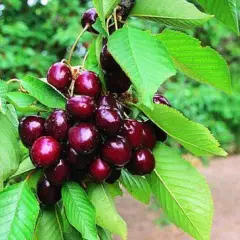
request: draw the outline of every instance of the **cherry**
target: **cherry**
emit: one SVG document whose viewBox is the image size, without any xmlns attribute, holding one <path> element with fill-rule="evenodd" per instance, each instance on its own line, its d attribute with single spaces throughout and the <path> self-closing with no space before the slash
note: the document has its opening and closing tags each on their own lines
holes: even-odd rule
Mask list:
<svg viewBox="0 0 240 240">
<path fill-rule="evenodd" d="M 38 138 L 34 143 L 31 149 L 30 154 L 31 159 L 34 164 L 38 167 L 43 167 L 45 168 L 50 166 L 57 162 L 59 160 L 61 151 L 61 147 L 60 143 L 56 141 L 53 137 L 49 136 L 43 136 L 45 137 Z"/>
<path fill-rule="evenodd" d="M 103 182 L 109 177 L 111 173 L 111 169 L 110 166 L 99 157 L 97 157 L 89 166 L 88 170 L 89 176 L 97 182 Z"/>
<path fill-rule="evenodd" d="M 60 160 L 56 165 L 49 168 L 45 170 L 45 175 L 50 183 L 54 185 L 60 185 L 67 179 L 69 174 L 69 170 L 70 170 L 68 165 L 65 160 L 61 159 Z"/>
<path fill-rule="evenodd" d="M 88 119 L 92 117 L 94 115 L 96 108 L 95 102 L 93 97 L 82 95 L 78 95 L 80 96 L 75 96 L 68 99 L 67 103 L 66 108 L 69 114 L 76 118 L 80 120 Z"/>
<path fill-rule="evenodd" d="M 63 92 L 64 91 L 70 86 L 72 78 L 72 74 L 70 69 L 66 64 L 59 62 L 57 62 L 50 67 L 47 74 L 47 79 L 48 83 L 49 83 L 59 90 Z"/>
<path fill-rule="evenodd" d="M 75 87 L 74 91 L 76 94 L 80 94 L 85 95 L 96 98 L 97 97 L 98 97 L 101 91 L 101 83 L 99 77 L 93 72 L 89 71 L 85 71 L 81 73 L 80 73 L 76 79 L 75 82 Z"/>
<path fill-rule="evenodd" d="M 106 180 L 107 183 L 112 184 L 114 183 L 120 178 L 121 174 L 121 169 L 112 168 L 112 173 L 110 175 Z"/>
<path fill-rule="evenodd" d="M 128 16 L 133 8 L 136 2 L 136 0 L 121 0 L 120 4 L 119 5 L 120 8 L 117 11 L 117 15 L 121 17 L 122 20 L 126 20 Z"/>
<path fill-rule="evenodd" d="M 71 147 L 68 151 L 67 160 L 74 168 L 78 169 L 82 169 L 86 168 L 86 167 L 93 159 L 96 153 L 89 154 L 87 155 L 83 155 L 79 154 L 72 148 Z"/>
<path fill-rule="evenodd" d="M 106 96 L 102 96 L 99 98 L 98 107 L 101 108 L 111 108 L 113 109 L 118 108 L 117 99 L 113 96 L 115 95 L 104 95 Z"/>
<path fill-rule="evenodd" d="M 39 200 L 42 204 L 47 206 L 52 205 L 53 205 L 58 202 L 61 198 L 61 187 L 52 185 L 50 183 L 46 178 L 43 178 L 39 180 L 37 186 L 37 195 Z"/>
<path fill-rule="evenodd" d="M 153 128 L 150 124 L 146 123 L 142 123 L 143 133 L 143 145 L 148 148 L 152 150 L 155 147 L 156 143 L 156 136 Z"/>
<path fill-rule="evenodd" d="M 69 141 L 70 145 L 74 150 L 80 154 L 87 154 L 92 152 L 98 147 L 99 141 L 99 137 L 100 139 L 99 133 L 97 129 L 94 124 L 88 123 L 80 123 L 80 124 L 73 126 L 75 127 L 70 128 L 68 136 Z"/>
<path fill-rule="evenodd" d="M 101 149 L 101 157 L 109 163 L 119 167 L 123 167 L 125 165 L 130 161 L 131 155 L 131 148 L 128 141 L 123 137 L 121 136 L 116 136 L 118 137 L 111 138 L 106 141 L 103 145 Z"/>
<path fill-rule="evenodd" d="M 19 124 L 19 134 L 22 141 L 25 146 L 30 147 L 31 147 L 35 140 L 44 135 L 44 124 L 45 120 L 41 117 L 37 116 L 29 116 L 22 119 Z"/>
<path fill-rule="evenodd" d="M 130 163 L 127 165 L 127 169 L 133 174 L 138 175 L 142 175 L 149 174 L 154 170 L 155 166 L 155 159 L 151 151 L 147 148 L 144 148 L 140 149 L 135 152 L 133 152 Z"/>
<path fill-rule="evenodd" d="M 68 122 L 68 117 L 66 112 L 62 110 L 55 110 L 50 114 L 45 123 L 45 126 L 46 134 L 51 136 L 60 141 L 66 139 L 69 127 Z"/>
<path fill-rule="evenodd" d="M 110 72 L 107 72 L 106 77 L 106 81 L 107 87 L 110 92 L 115 93 L 121 94 L 125 92 L 130 88 L 131 84 L 131 82 L 129 78 L 125 73 L 119 66 L 118 69 L 116 69 Z"/>
<path fill-rule="evenodd" d="M 90 32 L 95 33 L 97 34 L 98 32 L 91 26 L 95 23 L 98 16 L 98 15 L 95 8 L 91 8 L 84 12 L 84 13 L 81 20 L 82 27 L 85 28 L 88 24 L 88 29 L 86 29 Z"/>
<path fill-rule="evenodd" d="M 154 124 L 153 127 L 156 137 L 157 141 L 164 142 L 166 141 L 168 136 L 167 135 L 164 131 Z"/>
<path fill-rule="evenodd" d="M 170 107 L 171 107 L 171 105 L 167 98 L 162 95 L 158 93 L 156 93 L 153 98 L 153 102 L 156 104 L 161 104 L 166 105 Z"/>
<path fill-rule="evenodd" d="M 127 139 L 133 148 L 139 148 L 143 143 L 143 128 L 141 123 L 136 120 L 132 119 L 127 119 L 123 121 L 125 122 L 124 123 L 123 128 L 121 132 L 121 135 Z"/>
<path fill-rule="evenodd" d="M 96 119 L 95 119 L 97 127 L 107 134 L 112 136 L 117 135 L 122 126 L 122 120 L 119 111 L 113 109 L 107 108 L 103 108 L 105 109 L 98 109 L 96 113 Z"/>
</svg>

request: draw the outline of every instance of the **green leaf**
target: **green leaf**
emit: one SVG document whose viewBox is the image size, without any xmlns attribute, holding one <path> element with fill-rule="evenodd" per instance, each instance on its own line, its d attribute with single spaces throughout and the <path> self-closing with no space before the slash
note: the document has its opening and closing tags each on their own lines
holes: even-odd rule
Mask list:
<svg viewBox="0 0 240 240">
<path fill-rule="evenodd" d="M 0 192 L 4 189 L 3 176 L 2 178 L 3 175 L 3 171 L 1 167 L 0 169 Z"/>
<path fill-rule="evenodd" d="M 89 200 L 84 190 L 76 183 L 68 183 L 63 186 L 62 192 L 62 196 L 63 202 L 66 212 L 67 217 L 69 221 L 82 235 L 82 237 L 88 240 L 97 240 L 97 232 L 95 224 L 95 211 L 93 206 Z"/>
<path fill-rule="evenodd" d="M 119 235 L 122 239 L 126 240 L 127 238 L 127 228 L 126 224 L 119 214 L 118 213 L 115 207 L 113 199 L 108 190 L 103 184 L 91 184 L 89 187 L 88 191 L 88 195 L 90 200 L 93 204 L 95 206 L 96 212 L 96 221 L 98 225 L 105 229 L 106 229 L 112 233 Z"/>
<path fill-rule="evenodd" d="M 5 82 L 1 80 L 0 81 L 0 112 L 4 114 L 5 114 L 7 110 L 7 106 L 6 104 L 7 100 L 8 84 Z"/>
<path fill-rule="evenodd" d="M 168 0 L 147 0 L 141 1 L 143 0 L 136 0 L 136 4 L 131 13 L 131 16 L 138 17 L 145 19 L 154 21 L 177 27 L 185 28 L 189 28 L 198 26 L 202 25 L 209 20 L 212 16 L 199 11 L 192 3 L 189 3 L 185 0 L 172 0 L 170 4 Z"/>
<path fill-rule="evenodd" d="M 39 205 L 34 195 L 28 186 L 27 182 L 22 182 L 17 184 L 16 184 L 9 187 L 0 193 L 0 232 L 1 240 L 15 239 L 20 240 L 32 240 L 33 234 L 39 211 Z"/>
<path fill-rule="evenodd" d="M 134 198 L 143 203 L 148 204 L 150 200 L 151 192 L 150 186 L 149 185 L 145 178 L 140 176 L 135 176 L 131 174 L 127 171 L 126 170 L 122 170 L 122 173 L 120 181 L 121 183 Z"/>
<path fill-rule="evenodd" d="M 41 103 L 48 107 L 52 108 L 56 108 L 65 109 L 66 99 L 60 92 L 51 86 L 47 83 L 39 79 L 34 77 L 29 76 L 21 80 L 21 84 L 24 88 L 24 89 L 28 91 L 30 95 L 34 97 Z"/>
<path fill-rule="evenodd" d="M 115 59 L 132 81 L 133 85 L 137 91 L 139 95 L 139 100 L 144 104 L 149 107 L 153 108 L 153 103 L 152 99 L 154 94 L 162 83 L 168 78 L 175 74 L 176 72 L 174 68 L 173 63 L 166 49 L 162 43 L 156 38 L 149 33 L 133 28 L 126 27 L 112 34 L 109 40 L 108 45 L 109 50 Z"/>
<path fill-rule="evenodd" d="M 37 240 L 64 240 L 63 232 L 63 228 L 62 224 L 61 217 L 57 208 L 57 205 L 53 207 L 43 208 L 38 219 L 37 228 L 36 226 L 35 236 Z"/>
<path fill-rule="evenodd" d="M 211 14 L 214 14 L 216 18 L 223 22 L 227 26 L 238 34 L 239 34 L 239 27 L 238 20 L 237 9 L 236 0 L 197 0 L 198 3 L 202 5 L 205 10 Z"/>
<path fill-rule="evenodd" d="M 161 34 L 157 37 L 163 42 L 172 58 L 175 64 L 176 68 L 184 73 L 189 77 L 198 81 L 209 84 L 215 87 L 228 93 L 232 92 L 230 71 L 229 70 L 226 61 L 214 50 L 209 47 L 202 47 L 200 41 L 187 35 L 180 32 L 175 31 L 171 30 L 166 30 Z"/>
<path fill-rule="evenodd" d="M 16 171 L 20 162 L 21 158 L 20 157 L 20 146 L 18 138 L 18 133 L 15 127 L 9 119 L 10 117 L 8 111 L 6 116 L 0 113 L 0 137 L 1 141 L 0 148 L 0 165 L 2 170 L 0 178 L 4 181 Z"/>
<path fill-rule="evenodd" d="M 87 70 L 95 72 L 97 74 L 99 74 L 99 70 L 98 61 L 96 54 L 96 40 L 94 40 L 90 46 L 88 50 L 88 55 L 85 63 L 85 67 Z"/>
<path fill-rule="evenodd" d="M 24 159 L 20 164 L 18 170 L 10 177 L 12 178 L 17 177 L 23 174 L 24 173 L 26 173 L 36 168 L 33 164 L 31 160 L 30 161 L 30 157 L 28 157 Z"/>
<path fill-rule="evenodd" d="M 113 11 L 115 7 L 119 4 L 120 0 L 93 0 L 94 5 L 98 13 L 100 19 L 104 28 L 106 30 L 105 19 L 109 17 Z"/>
<path fill-rule="evenodd" d="M 7 104 L 7 108 L 8 110 L 6 114 L 9 120 L 10 122 L 11 120 L 11 122 L 15 128 L 17 133 L 18 133 L 18 129 L 19 123 L 17 113 L 13 105 L 9 104 Z"/>
<path fill-rule="evenodd" d="M 155 196 L 159 202 L 163 210 L 170 219 L 174 223 L 197 240 L 206 240 L 210 239 L 210 234 L 213 215 L 213 205 L 210 191 L 205 179 L 190 163 L 185 160 L 177 153 L 173 151 L 168 147 L 159 143 L 154 150 L 154 154 L 156 161 L 156 167 L 153 173 L 147 176 L 150 185 Z"/>
<path fill-rule="evenodd" d="M 100 240 L 112 240 L 112 237 L 110 232 L 105 229 L 102 228 L 98 226 L 97 228 L 98 232 L 98 237 L 99 235 Z"/>
<path fill-rule="evenodd" d="M 123 194 L 122 190 L 118 181 L 112 184 L 105 183 L 104 185 L 107 189 L 107 190 L 112 197 L 113 198 L 117 197 L 118 196 L 123 196 Z"/>
<path fill-rule="evenodd" d="M 43 105 L 36 102 L 38 101 L 35 98 L 28 94 L 19 92 L 9 92 L 7 95 L 8 101 L 13 104 L 16 108 L 18 110 L 22 112 L 44 112 L 49 110 Z"/>
<path fill-rule="evenodd" d="M 154 104 L 154 110 L 151 110 L 142 105 L 138 106 L 152 121 L 169 135 L 181 144 L 187 149 L 194 154 L 198 156 L 206 156 L 213 155 L 226 156 L 227 154 L 219 145 L 218 141 L 212 135 L 209 130 L 202 125 L 191 121 L 184 116 L 178 111 L 162 104 Z"/>
</svg>

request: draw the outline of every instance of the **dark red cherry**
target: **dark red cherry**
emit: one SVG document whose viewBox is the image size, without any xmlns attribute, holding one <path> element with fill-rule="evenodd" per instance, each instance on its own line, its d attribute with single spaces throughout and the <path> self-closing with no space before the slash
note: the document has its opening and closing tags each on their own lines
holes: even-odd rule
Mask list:
<svg viewBox="0 0 240 240">
<path fill-rule="evenodd" d="M 37 186 L 37 195 L 40 203 L 47 206 L 53 205 L 58 202 L 61 198 L 61 187 L 52 185 L 50 183 L 46 178 L 43 178 L 39 180 Z"/>
<path fill-rule="evenodd" d="M 95 23 L 98 16 L 98 15 L 95 8 L 91 8 L 84 12 L 84 14 L 82 16 L 81 23 L 83 28 L 84 28 L 88 25 L 89 26 L 87 30 L 90 32 L 97 33 L 99 33 L 91 26 Z"/>
<path fill-rule="evenodd" d="M 81 154 L 87 154 L 94 151 L 98 146 L 100 137 L 97 129 L 94 124 L 88 123 L 80 123 L 80 124 L 73 126 L 75 127 L 70 128 L 68 136 L 69 142 L 71 147 L 77 152 Z"/>
<path fill-rule="evenodd" d="M 131 82 L 129 78 L 121 68 L 120 67 L 117 69 L 106 73 L 106 81 L 107 87 L 110 92 L 115 93 L 121 94 L 125 92 L 130 88 L 131 84 Z"/>
<path fill-rule="evenodd" d="M 142 123 L 143 131 L 143 146 L 144 146 L 150 149 L 151 150 L 155 147 L 156 143 L 156 136 L 153 128 L 150 124 L 146 123 Z"/>
<path fill-rule="evenodd" d="M 72 166 L 73 167 L 77 169 L 83 169 L 92 161 L 95 156 L 95 153 L 92 153 L 85 155 L 78 154 L 73 148 L 70 148 L 68 151 L 67 160 Z"/>
<path fill-rule="evenodd" d="M 133 8 L 136 2 L 136 0 L 122 0 L 119 5 L 119 9 L 117 11 L 117 15 L 121 17 L 121 19 L 125 21 Z"/>
<path fill-rule="evenodd" d="M 97 110 L 95 120 L 97 127 L 101 130 L 108 135 L 113 136 L 117 135 L 117 134 L 121 128 L 123 123 L 121 116 L 118 110 L 116 110 L 108 108 L 101 108 Z"/>
<path fill-rule="evenodd" d="M 36 165 L 38 167 L 43 167 L 45 168 L 50 166 L 54 164 L 60 159 L 61 147 L 60 143 L 50 136 L 46 136 L 44 137 L 38 138 L 34 143 L 31 149 L 30 154 L 31 159 L 34 165 Z"/>
<path fill-rule="evenodd" d="M 119 167 L 123 167 L 125 165 L 130 161 L 131 155 L 131 150 L 132 150 L 129 143 L 124 137 L 119 136 L 112 138 L 111 138 L 106 141 L 101 148 L 101 157 L 109 163 Z"/>
<path fill-rule="evenodd" d="M 114 59 L 111 54 L 108 50 L 107 45 L 107 43 L 104 43 L 103 46 L 100 57 L 100 61 L 102 68 L 105 72 L 114 71 L 115 69 L 119 70 L 119 66 Z"/>
<path fill-rule="evenodd" d="M 166 141 L 168 136 L 167 135 L 164 131 L 154 124 L 153 123 L 153 127 L 156 137 L 157 141 L 164 142 Z"/>
<path fill-rule="evenodd" d="M 128 119 L 124 120 L 123 128 L 121 132 L 121 135 L 125 137 L 129 142 L 133 148 L 139 148 L 143 143 L 143 128 L 141 123 L 136 120 L 132 119 Z"/>
<path fill-rule="evenodd" d="M 109 94 L 109 95 L 102 96 L 99 98 L 98 105 L 99 108 L 108 108 L 117 109 L 118 107 L 117 100 L 114 96 L 114 95 Z"/>
<path fill-rule="evenodd" d="M 170 107 L 171 107 L 171 105 L 167 98 L 162 95 L 158 93 L 156 93 L 153 98 L 153 102 L 156 104 L 161 104 L 166 105 Z"/>
<path fill-rule="evenodd" d="M 58 163 L 51 167 L 45 170 L 45 175 L 50 183 L 54 185 L 60 185 L 68 178 L 70 169 L 66 161 L 62 159 L 60 159 L 60 161 Z"/>
<path fill-rule="evenodd" d="M 121 174 L 121 169 L 112 168 L 112 173 L 110 175 L 106 180 L 107 183 L 112 184 L 114 183 L 120 178 Z"/>
<path fill-rule="evenodd" d="M 44 135 L 44 125 L 45 119 L 41 118 L 43 117 L 35 116 L 27 116 L 20 121 L 19 126 L 19 134 L 22 141 L 25 146 L 30 147 L 31 147 L 35 140 Z"/>
<path fill-rule="evenodd" d="M 66 139 L 69 127 L 68 121 L 68 117 L 66 112 L 62 110 L 55 110 L 50 114 L 45 123 L 45 126 L 46 134 L 51 136 L 60 141 Z"/>
<path fill-rule="evenodd" d="M 133 152 L 130 163 L 127 165 L 127 169 L 133 174 L 138 175 L 144 175 L 149 174 L 154 170 L 155 166 L 155 159 L 151 151 L 147 148 L 144 148 L 140 149 L 135 152 Z"/>
<path fill-rule="evenodd" d="M 97 182 L 103 182 L 109 177 L 111 173 L 111 169 L 110 166 L 99 157 L 97 157 L 89 166 L 88 170 L 89 176 Z"/>
<path fill-rule="evenodd" d="M 48 83 L 52 85 L 59 90 L 63 92 L 64 91 L 70 86 L 72 78 L 72 74 L 70 69 L 66 64 L 59 62 L 54 64 L 48 69 L 47 79 Z"/>
<path fill-rule="evenodd" d="M 67 103 L 66 108 L 69 114 L 77 119 L 82 120 L 91 118 L 94 115 L 96 108 L 95 102 L 93 97 L 88 96 L 84 95 L 78 95 L 80 96 L 75 96 L 68 99 Z"/>
<path fill-rule="evenodd" d="M 80 73 L 76 79 L 75 84 L 74 92 L 77 94 L 85 95 L 90 96 L 96 98 L 100 95 L 101 91 L 101 83 L 99 78 L 94 72 L 88 71 L 84 71 Z"/>
</svg>

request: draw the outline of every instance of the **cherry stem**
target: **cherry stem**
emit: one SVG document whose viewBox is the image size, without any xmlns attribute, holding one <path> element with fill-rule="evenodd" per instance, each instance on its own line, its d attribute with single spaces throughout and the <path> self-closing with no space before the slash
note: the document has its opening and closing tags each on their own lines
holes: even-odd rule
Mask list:
<svg viewBox="0 0 240 240">
<path fill-rule="evenodd" d="M 72 97 L 74 93 L 75 83 L 75 79 L 72 80 L 69 90 L 70 88 L 70 97 Z"/>
<path fill-rule="evenodd" d="M 36 169 L 34 169 L 27 175 L 26 180 L 28 181 L 35 172 Z"/>
<path fill-rule="evenodd" d="M 84 33 L 89 27 L 88 23 L 80 33 L 74 43 L 70 51 L 68 61 L 69 65 L 71 62 L 72 56 L 75 49 L 77 45 L 77 44 L 79 41 L 81 37 Z"/>
<path fill-rule="evenodd" d="M 7 84 L 14 83 L 12 82 L 16 82 L 20 83 L 20 80 L 16 78 L 12 78 L 14 79 L 9 79 L 11 80 L 7 81 Z"/>
<path fill-rule="evenodd" d="M 119 8 L 115 8 L 114 11 L 114 17 L 115 29 L 118 30 L 118 26 L 117 15 L 117 9 Z"/>
<path fill-rule="evenodd" d="M 82 66 L 83 70 L 84 68 L 84 66 L 86 61 L 89 54 L 89 50 L 85 55 L 83 59 Z"/>
<path fill-rule="evenodd" d="M 110 35 L 109 32 L 109 23 L 112 17 L 112 15 L 110 15 L 107 20 L 106 23 L 107 31 L 108 37 Z"/>
</svg>

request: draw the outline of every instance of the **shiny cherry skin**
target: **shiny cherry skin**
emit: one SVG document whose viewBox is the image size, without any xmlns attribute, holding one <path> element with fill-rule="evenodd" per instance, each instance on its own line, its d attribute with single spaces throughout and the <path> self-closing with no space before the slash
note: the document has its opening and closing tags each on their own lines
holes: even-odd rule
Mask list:
<svg viewBox="0 0 240 240">
<path fill-rule="evenodd" d="M 118 107 L 117 103 L 117 99 L 113 96 L 115 95 L 110 94 L 109 95 L 101 96 L 99 99 L 98 104 L 98 108 L 108 108 L 117 109 Z"/>
<path fill-rule="evenodd" d="M 87 154 L 93 152 L 98 146 L 100 137 L 98 129 L 93 124 L 89 123 L 80 123 L 70 128 L 68 135 L 68 138 L 70 146 L 77 152 L 80 154 Z"/>
<path fill-rule="evenodd" d="M 79 169 L 83 169 L 92 161 L 95 156 L 95 153 L 96 152 L 85 155 L 78 154 L 73 148 L 68 149 L 67 160 L 73 168 Z"/>
<path fill-rule="evenodd" d="M 118 110 L 107 108 L 103 108 L 97 110 L 95 118 L 96 126 L 108 135 L 112 136 L 116 136 L 117 134 L 120 130 L 123 124 L 123 122 L 120 114 Z"/>
<path fill-rule="evenodd" d="M 89 9 L 83 13 L 82 17 L 81 22 L 82 27 L 84 28 L 88 25 L 89 26 L 87 30 L 88 31 L 94 33 L 99 33 L 91 26 L 96 22 L 98 15 L 95 8 L 90 8 L 92 9 Z"/>
<path fill-rule="evenodd" d="M 43 178 L 39 180 L 37 186 L 37 194 L 39 202 L 44 205 L 49 206 L 53 205 L 58 202 L 61 198 L 61 187 L 52 185 L 46 178 Z"/>
<path fill-rule="evenodd" d="M 46 168 L 54 164 L 60 159 L 61 147 L 60 143 L 52 137 L 50 136 L 43 136 L 45 137 L 38 138 L 34 143 L 31 149 L 30 154 L 31 159 L 34 165 L 38 166 L 36 167 L 41 167 Z"/>
<path fill-rule="evenodd" d="M 142 123 L 143 133 L 143 146 L 144 146 L 150 149 L 151 150 L 155 147 L 156 143 L 157 139 L 156 141 L 156 135 L 153 128 L 150 124 L 146 123 Z"/>
<path fill-rule="evenodd" d="M 153 123 L 153 127 L 156 137 L 157 141 L 164 142 L 167 140 L 168 136 L 164 131 L 154 124 Z"/>
<path fill-rule="evenodd" d="M 66 64 L 59 62 L 57 62 L 50 67 L 47 74 L 47 80 L 49 84 L 50 84 L 62 92 L 66 91 L 70 85 L 72 80 L 72 74 L 70 69 Z"/>
<path fill-rule="evenodd" d="M 94 72 L 88 71 L 82 71 L 78 76 L 75 81 L 75 86 L 74 90 L 75 94 L 86 95 L 91 97 L 96 98 L 100 95 L 101 91 L 101 83 L 99 78 Z"/>
<path fill-rule="evenodd" d="M 49 182 L 54 185 L 60 185 L 68 178 L 70 169 L 66 161 L 62 159 L 60 159 L 58 163 L 51 167 L 45 170 L 45 175 Z"/>
<path fill-rule="evenodd" d="M 21 139 L 23 143 L 26 147 L 31 147 L 35 140 L 44 135 L 45 130 L 44 127 L 45 119 L 39 116 L 27 116 L 20 121 L 19 126 L 19 134 Z"/>
<path fill-rule="evenodd" d="M 107 47 L 107 43 L 105 40 L 105 44 L 104 42 L 100 56 L 100 61 L 102 68 L 105 72 L 114 71 L 116 68 L 118 71 L 119 67 L 119 66 L 112 56 L 110 52 L 109 52 Z"/>
<path fill-rule="evenodd" d="M 114 183 L 120 178 L 121 174 L 121 169 L 112 168 L 112 173 L 110 175 L 106 180 L 107 183 L 112 184 Z"/>
<path fill-rule="evenodd" d="M 67 138 L 68 129 L 69 129 L 68 117 L 66 112 L 62 110 L 56 110 L 52 112 L 46 120 L 45 125 L 46 135 L 48 135 L 54 137 L 56 140 L 61 141 Z"/>
<path fill-rule="evenodd" d="M 121 132 L 121 135 L 126 138 L 133 148 L 138 148 L 142 146 L 143 142 L 143 128 L 141 123 L 136 120 L 132 119 L 128 119 L 124 120 L 123 128 Z"/>
<path fill-rule="evenodd" d="M 131 156 L 131 147 L 129 143 L 125 138 L 121 136 L 117 136 L 109 139 L 105 142 L 101 148 L 101 156 L 104 160 L 113 165 L 118 167 L 122 167 L 127 164 L 130 160 Z"/>
<path fill-rule="evenodd" d="M 69 114 L 79 120 L 85 120 L 90 118 L 94 115 L 96 108 L 95 102 L 93 97 L 88 96 L 84 95 L 77 95 L 79 96 L 75 96 L 68 99 L 67 103 L 66 108 Z"/>
<path fill-rule="evenodd" d="M 153 98 L 153 102 L 156 104 L 161 104 L 166 105 L 170 107 L 171 107 L 171 105 L 167 98 L 162 95 L 158 93 L 156 93 Z"/>
<path fill-rule="evenodd" d="M 95 158 L 93 161 L 89 166 L 88 171 L 89 176 L 95 181 L 98 182 L 104 182 L 110 175 L 112 170 L 111 169 L 109 165 L 99 157 Z"/>
<path fill-rule="evenodd" d="M 155 159 L 151 151 L 147 148 L 144 148 L 140 149 L 135 152 L 133 152 L 130 163 L 127 166 L 127 168 L 132 174 L 137 175 L 144 175 L 149 174 L 154 170 L 155 166 Z"/>
</svg>

